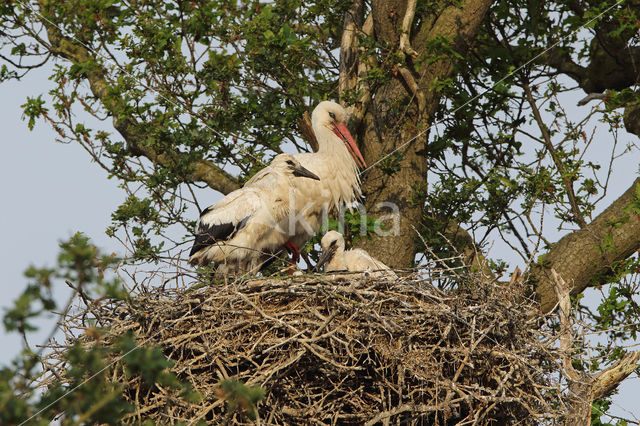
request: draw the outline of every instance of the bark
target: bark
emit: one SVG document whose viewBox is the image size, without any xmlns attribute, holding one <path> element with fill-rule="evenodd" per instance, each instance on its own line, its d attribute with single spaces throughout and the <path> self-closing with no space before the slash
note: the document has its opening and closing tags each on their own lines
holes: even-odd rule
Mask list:
<svg viewBox="0 0 640 426">
<path fill-rule="evenodd" d="M 403 63 L 397 64 L 394 70 L 394 78 L 376 87 L 356 134 L 362 147 L 364 156 L 369 166 L 395 150 L 399 157 L 399 170 L 392 172 L 373 166 L 363 176 L 363 191 L 366 199 L 365 204 L 368 214 L 378 217 L 393 213 L 385 203 L 393 203 L 400 211 L 398 236 L 374 236 L 371 240 L 363 241 L 364 248 L 393 267 L 406 267 L 411 265 L 419 248 L 418 236 L 415 231 L 422 219 L 427 168 L 427 130 L 439 105 L 440 95 L 430 90 L 435 80 L 449 77 L 452 71 L 452 59 L 445 58 L 418 68 L 413 62 L 413 56 L 428 55 L 427 43 L 437 37 L 451 38 L 457 52 L 463 54 L 468 51 L 491 4 L 491 0 L 471 1 L 467 0 L 456 6 L 449 6 L 429 16 L 421 16 L 420 25 L 412 35 L 402 30 L 407 13 L 407 1 L 381 1 L 372 3 L 373 34 L 378 42 L 399 48 L 401 39 L 403 53 L 408 52 Z M 385 221 L 384 225 L 390 229 L 393 221 Z M 414 12 L 410 7 L 409 14 Z"/>
<path fill-rule="evenodd" d="M 531 268 L 530 275 L 535 284 L 535 291 L 540 301 L 542 311 L 547 312 L 553 309 L 557 300 L 553 290 L 554 282 L 550 271 L 553 269 L 570 284 L 572 296 L 578 294 L 591 285 L 602 284 L 618 262 L 625 260 L 640 248 L 640 215 L 627 209 L 638 197 L 637 192 L 640 179 L 636 179 L 628 190 L 584 228 L 564 236 Z"/>
<path fill-rule="evenodd" d="M 64 36 L 60 30 L 52 24 L 52 20 L 44 21 L 50 45 L 50 50 L 53 55 L 66 59 L 74 63 L 85 63 L 90 62 L 94 65 L 86 75 L 92 94 L 101 100 L 104 108 L 111 114 L 114 126 L 126 142 L 130 152 L 136 156 L 144 156 L 154 163 L 170 166 L 177 161 L 177 153 L 171 152 L 159 152 L 143 143 L 146 138 L 145 127 L 129 116 L 118 118 L 118 111 L 122 110 L 124 100 L 109 95 L 110 84 L 107 79 L 107 73 L 88 49 L 81 44 L 68 37 Z M 193 162 L 190 173 L 182 177 L 185 182 L 205 182 L 209 187 L 222 193 L 226 194 L 240 187 L 235 178 L 211 162 L 202 159 Z M 46 14 L 46 7 L 41 4 L 40 10 Z"/>
</svg>

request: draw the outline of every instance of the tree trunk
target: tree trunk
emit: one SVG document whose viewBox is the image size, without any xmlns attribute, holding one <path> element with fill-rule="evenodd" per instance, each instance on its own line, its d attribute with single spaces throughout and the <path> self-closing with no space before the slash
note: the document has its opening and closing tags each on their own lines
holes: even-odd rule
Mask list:
<svg viewBox="0 0 640 426">
<path fill-rule="evenodd" d="M 362 241 L 363 248 L 392 267 L 406 267 L 411 265 L 419 248 L 417 230 L 422 220 L 426 189 L 428 128 L 439 105 L 440 94 L 431 90 L 434 81 L 448 78 L 452 71 L 452 57 L 441 56 L 437 61 L 418 66 L 413 62 L 413 58 L 434 57 L 427 47 L 429 41 L 439 37 L 451 38 L 453 47 L 459 54 L 465 54 L 474 40 L 492 2 L 488 0 L 462 2 L 456 6 L 449 6 L 430 15 L 421 16 L 419 27 L 411 34 L 412 23 L 416 4 L 415 0 L 381 1 L 372 2 L 373 32 L 378 43 L 388 46 L 400 46 L 400 56 L 406 58 L 393 67 L 393 78 L 373 89 L 371 99 L 368 106 L 363 107 L 364 115 L 357 132 L 364 156 L 369 166 L 383 158 L 388 157 L 372 167 L 364 174 L 363 191 L 366 198 L 365 206 L 369 215 L 386 218 L 381 224 L 393 235 L 376 235 L 370 240 Z"/>
<path fill-rule="evenodd" d="M 402 125 L 398 128 L 388 128 L 388 123 L 396 123 L 400 119 L 397 110 L 402 110 L 401 106 L 388 104 L 387 99 L 401 99 L 407 101 L 409 97 L 396 79 L 378 92 L 369 112 L 365 115 L 364 130 L 360 137 L 364 146 L 363 154 L 369 164 L 398 148 L 398 151 L 390 157 L 390 162 L 394 162 L 397 154 L 401 156 L 398 171 L 388 173 L 384 167 L 375 166 L 368 170 L 364 176 L 363 192 L 366 199 L 365 205 L 367 213 L 377 218 L 388 217 L 381 223 L 384 227 L 381 235 L 375 234 L 371 240 L 364 241 L 364 247 L 372 256 L 381 259 L 391 267 L 397 268 L 410 266 L 418 249 L 418 236 L 416 232 L 422 219 L 424 196 L 420 194 L 418 185 L 426 186 L 427 171 L 425 153 L 427 134 L 422 135 L 405 146 L 403 145 L 421 131 L 415 126 Z M 409 105 L 406 123 L 417 123 L 418 115 L 415 106 Z M 388 231 L 391 235 L 383 235 Z"/>
</svg>

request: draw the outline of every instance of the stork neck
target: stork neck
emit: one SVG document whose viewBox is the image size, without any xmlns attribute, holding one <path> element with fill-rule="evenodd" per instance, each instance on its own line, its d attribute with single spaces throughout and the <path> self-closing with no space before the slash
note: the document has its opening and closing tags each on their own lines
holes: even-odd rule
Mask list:
<svg viewBox="0 0 640 426">
<path fill-rule="evenodd" d="M 356 163 L 342 139 L 333 133 L 332 129 L 326 126 L 314 125 L 313 127 L 318 143 L 318 152 L 311 154 L 303 155 L 301 159 L 307 158 L 313 166 L 312 171 L 320 177 L 320 182 L 312 187 L 320 186 L 330 194 L 329 204 L 333 207 L 344 203 L 350 204 L 360 196 L 360 179 Z M 306 160 L 302 160 L 304 166 Z"/>
<path fill-rule="evenodd" d="M 335 160 L 348 163 L 352 162 L 355 163 L 345 144 L 346 143 L 330 129 L 324 126 L 317 126 L 320 128 L 314 128 L 314 130 L 318 144 L 318 154 L 337 156 Z"/>
</svg>

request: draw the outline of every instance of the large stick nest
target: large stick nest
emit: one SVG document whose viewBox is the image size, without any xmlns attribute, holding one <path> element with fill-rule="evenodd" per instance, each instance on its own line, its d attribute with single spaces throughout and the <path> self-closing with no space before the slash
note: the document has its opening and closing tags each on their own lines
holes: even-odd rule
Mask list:
<svg viewBox="0 0 640 426">
<path fill-rule="evenodd" d="M 139 408 L 129 419 L 132 423 L 148 418 L 163 424 L 202 419 L 212 424 L 224 422 L 251 422 L 239 411 L 232 412 L 220 396 L 220 379 L 235 378 L 250 386 L 261 385 L 267 393 L 258 406 L 258 422 L 262 424 L 430 424 L 536 424 L 559 417 L 560 395 L 554 374 L 558 373 L 552 339 L 540 334 L 540 314 L 536 305 L 523 299 L 517 289 L 478 282 L 458 283 L 458 290 L 440 291 L 422 274 L 391 281 L 355 277 L 344 280 L 325 281 L 329 276 L 307 276 L 272 280 L 264 279 L 209 286 L 198 289 L 146 290 L 128 302 L 93 304 L 91 314 L 108 326 L 107 342 L 126 332 L 134 331 L 142 345 L 150 341 L 162 347 L 166 356 L 175 362 L 173 369 L 180 379 L 191 381 L 205 397 L 198 403 L 185 402 L 171 389 L 143 386 L 140 379 L 128 378 L 114 369 L 114 379 L 124 384 L 126 397 Z M 85 316 L 77 314 L 67 320 L 81 329 Z M 95 342 L 86 333 L 80 340 L 89 346 Z"/>
</svg>

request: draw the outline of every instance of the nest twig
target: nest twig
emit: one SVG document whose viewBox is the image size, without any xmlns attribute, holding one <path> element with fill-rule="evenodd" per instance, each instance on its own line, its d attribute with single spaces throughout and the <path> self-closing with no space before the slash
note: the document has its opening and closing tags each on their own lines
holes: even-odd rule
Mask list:
<svg viewBox="0 0 640 426">
<path fill-rule="evenodd" d="M 107 342 L 132 330 L 141 341 L 159 344 L 174 363 L 173 371 L 183 380 L 188 380 L 206 397 L 198 403 L 187 402 L 165 389 L 144 389 L 139 381 L 114 369 L 113 380 L 123 383 L 127 398 L 139 408 L 128 420 L 133 423 L 148 418 L 160 423 L 194 422 L 201 418 L 214 425 L 224 421 L 251 422 L 240 412 L 231 412 L 217 392 L 221 378 L 235 378 L 250 386 L 261 385 L 267 394 L 258 407 L 258 424 L 536 424 L 559 418 L 562 405 L 556 379 L 558 358 L 551 340 L 540 335 L 538 307 L 533 303 L 525 302 L 514 286 L 503 287 L 472 280 L 457 290 L 442 291 L 433 285 L 430 278 L 415 274 L 393 281 L 359 278 L 329 282 L 321 275 L 274 279 L 263 279 L 210 286 L 191 291 L 187 289 L 158 290 L 148 289 L 128 303 L 115 302 L 94 307 L 92 312 L 109 331 L 103 339 Z M 85 316 L 78 314 L 68 318 L 68 328 L 84 328 Z M 59 374 L 61 351 L 54 351 L 48 364 Z M 87 334 L 80 338 L 87 345 L 96 344 Z"/>
</svg>

